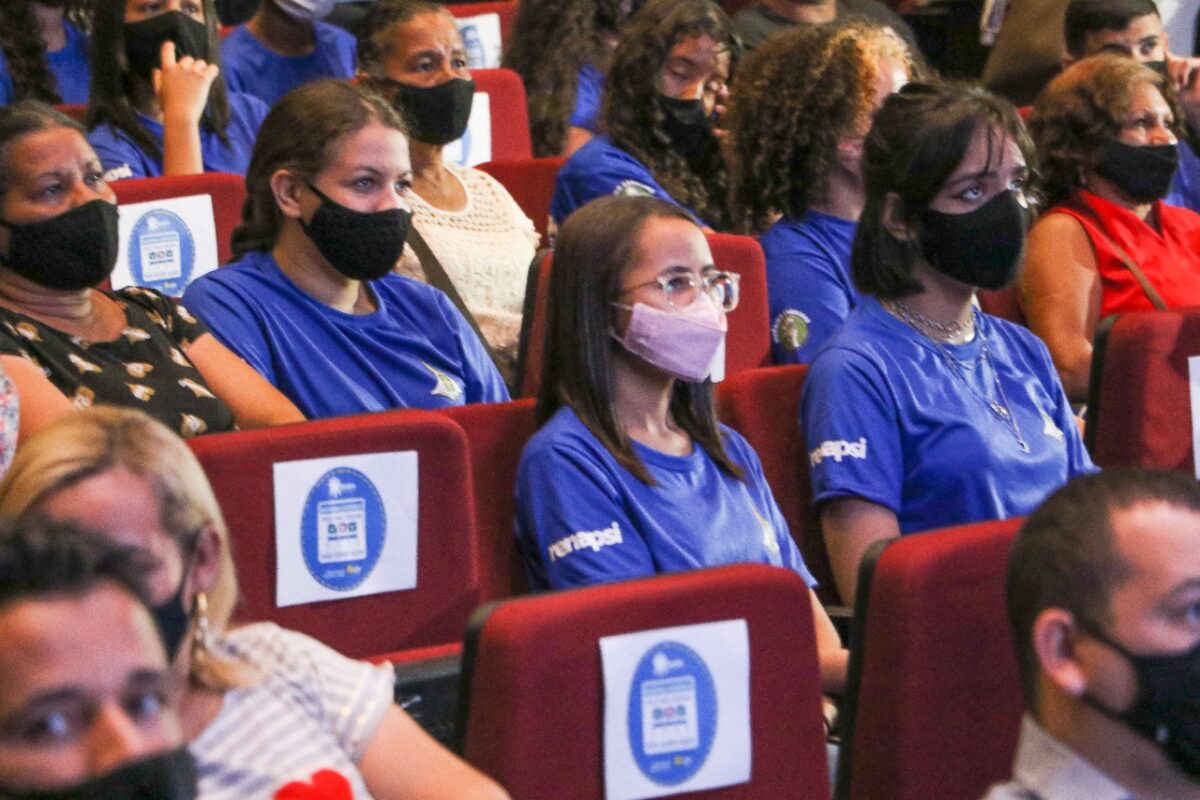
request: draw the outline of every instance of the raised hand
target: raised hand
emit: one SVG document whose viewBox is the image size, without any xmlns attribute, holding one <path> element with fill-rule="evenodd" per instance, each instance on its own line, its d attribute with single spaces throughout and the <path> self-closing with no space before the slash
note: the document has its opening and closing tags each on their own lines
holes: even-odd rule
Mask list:
<svg viewBox="0 0 1200 800">
<path fill-rule="evenodd" d="M 210 89 L 219 71 L 218 65 L 188 56 L 177 59 L 175 43 L 168 40 L 162 44 L 160 67 L 153 72 L 153 85 L 163 114 L 164 124 L 168 120 L 198 125 L 207 104 Z"/>
</svg>

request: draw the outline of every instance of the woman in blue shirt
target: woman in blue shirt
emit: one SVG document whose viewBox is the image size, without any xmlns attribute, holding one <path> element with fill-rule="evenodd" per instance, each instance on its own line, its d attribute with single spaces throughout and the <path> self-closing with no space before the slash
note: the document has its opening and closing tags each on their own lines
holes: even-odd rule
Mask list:
<svg viewBox="0 0 1200 800">
<path fill-rule="evenodd" d="M 252 96 L 228 92 L 216 66 L 219 56 L 217 19 L 212 0 L 162 0 L 148 4 L 143 0 L 109 0 L 96 5 L 93 32 L 93 83 L 87 118 L 90 141 L 105 168 L 108 179 L 217 172 L 245 173 L 258 129 L 269 108 Z"/>
<path fill-rule="evenodd" d="M 758 457 L 741 436 L 716 422 L 710 373 L 722 351 L 727 313 L 737 305 L 737 276 L 716 270 L 704 234 L 684 211 L 656 198 L 609 197 L 591 202 L 570 218 L 560 231 L 551 278 L 545 369 L 536 408 L 541 427 L 525 448 L 518 471 L 516 536 L 530 582 L 535 589 L 557 589 L 740 562 L 768 563 L 792 570 L 814 584 L 765 481 Z M 820 603 L 812 597 L 825 689 L 837 692 L 845 675 L 845 653 Z"/>
<path fill-rule="evenodd" d="M 1013 280 L 1020 265 L 1029 213 L 1026 195 L 1031 141 L 1010 103 L 967 84 L 910 84 L 884 101 L 865 140 L 862 162 L 867 197 L 852 250 L 851 274 L 863 300 L 812 363 L 802 398 L 801 419 L 809 448 L 814 501 L 820 505 L 823 532 L 840 595 L 852 602 L 861 556 L 872 543 L 904 534 L 977 521 L 1026 515 L 1068 478 L 1094 469 L 1045 345 L 1025 329 L 979 312 L 973 302 L 977 288 L 999 289 Z"/>
<path fill-rule="evenodd" d="M 266 119 L 247 176 L 248 201 L 232 244 L 237 261 L 194 282 L 185 293 L 185 304 L 208 324 L 214 334 L 313 418 L 405 407 L 431 408 L 510 399 L 502 379 L 473 330 L 442 291 L 391 272 L 402 252 L 411 219 L 412 168 L 403 124 L 393 106 L 362 87 L 331 81 L 306 84 L 283 97 Z"/>
<path fill-rule="evenodd" d="M 35 0 L 9 0 L 0 5 L 0 105 L 5 105 L 24 99 L 32 99 L 53 104 L 81 104 L 87 102 L 90 79 L 88 38 L 78 25 L 85 21 L 86 5 L 78 0 L 51 2 L 39 2 Z"/>
</svg>

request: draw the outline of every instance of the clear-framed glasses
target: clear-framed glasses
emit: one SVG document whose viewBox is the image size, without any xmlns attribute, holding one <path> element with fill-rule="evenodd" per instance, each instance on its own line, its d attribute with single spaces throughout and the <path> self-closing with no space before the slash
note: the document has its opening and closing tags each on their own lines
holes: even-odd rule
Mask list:
<svg viewBox="0 0 1200 800">
<path fill-rule="evenodd" d="M 624 288 L 621 293 L 627 293 L 643 287 L 658 285 L 663 292 L 668 306 L 677 310 L 688 308 L 699 296 L 701 291 L 707 294 L 714 303 L 725 312 L 732 312 L 738 305 L 740 275 L 732 272 L 720 271 L 706 274 L 700 280 L 692 273 L 682 273 L 666 276 L 660 276 L 651 281 Z"/>
</svg>

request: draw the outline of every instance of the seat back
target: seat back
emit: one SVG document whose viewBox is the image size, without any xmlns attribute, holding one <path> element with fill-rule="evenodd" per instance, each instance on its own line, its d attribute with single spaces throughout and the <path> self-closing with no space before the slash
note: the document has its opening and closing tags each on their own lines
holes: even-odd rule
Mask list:
<svg viewBox="0 0 1200 800">
<path fill-rule="evenodd" d="M 716 267 L 740 273 L 740 304 L 728 317 L 728 331 L 726 337 L 725 370 L 726 378 L 745 370 L 765 366 L 770 363 L 769 315 L 767 301 L 765 257 L 759 244 L 752 237 L 723 234 L 707 234 L 707 238 Z M 545 317 L 549 299 L 550 277 L 553 267 L 552 254 L 545 258 L 531 287 L 536 291 L 529 326 L 528 346 L 525 353 L 520 389 L 522 396 L 536 396 L 541 377 L 545 345 Z"/>
<path fill-rule="evenodd" d="M 735 565 L 511 600 L 481 609 L 473 621 L 464 652 L 462 708 L 466 709 L 464 756 L 521 800 L 599 800 L 604 797 L 603 754 L 604 685 L 598 641 L 602 637 L 658 628 L 745 618 L 749 632 L 752 775 L 748 784 L 673 796 L 711 800 L 738 798 L 827 799 L 829 790 L 814 636 L 807 587 L 795 572 L 763 565 Z"/>
<path fill-rule="evenodd" d="M 351 657 L 378 656 L 400 650 L 444 644 L 460 639 L 479 597 L 477 560 L 473 530 L 474 502 L 470 487 L 466 436 L 457 424 L 434 412 L 404 410 L 314 421 L 272 428 L 211 435 L 189 440 L 212 485 L 228 523 L 241 589 L 241 601 L 235 617 L 242 621 L 267 620 L 307 634 Z M 415 589 L 276 608 L 277 563 L 272 465 L 287 461 L 393 451 L 416 451 L 418 460 L 417 583 Z"/>
<path fill-rule="evenodd" d="M 482 69 L 472 71 L 471 75 L 475 82 L 477 93 L 486 93 L 489 97 L 491 124 L 492 160 L 523 160 L 532 158 L 532 148 L 525 89 L 521 78 L 516 72 L 508 69 Z M 502 2 L 494 5 L 507 5 Z"/>
<path fill-rule="evenodd" d="M 469 448 L 470 475 L 475 503 L 475 529 L 480 570 L 481 601 L 502 599 L 527 592 L 528 588 L 516 546 L 514 531 L 516 473 L 524 445 L 537 429 L 533 400 L 518 400 L 513 402 L 473 404 L 443 408 L 438 411 L 454 420 L 465 431 Z"/>
<path fill-rule="evenodd" d="M 836 604 L 839 600 L 820 527 L 819 515 L 813 505 L 806 442 L 799 424 L 799 404 L 808 365 L 788 365 L 747 370 L 730 377 L 717 386 L 716 400 L 721 420 L 744 436 L 757 453 L 762 463 L 765 478 L 809 569 L 819 582 L 818 593 L 824 602 Z"/>
<path fill-rule="evenodd" d="M 1193 473 L 1195 468 L 1188 358 L 1200 354 L 1200 308 L 1128 312 L 1105 320 L 1096 329 L 1087 417 L 1087 441 L 1095 462 L 1102 467 L 1129 466 L 1155 467 Z"/>
<path fill-rule="evenodd" d="M 489 174 L 503 185 L 534 225 L 545 244 L 556 175 L 566 159 L 562 157 L 550 158 L 528 158 L 508 160 L 495 160 L 479 165 L 479 169 Z"/>
<path fill-rule="evenodd" d="M 116 181 L 111 184 L 119 204 L 123 205 L 197 195 L 211 195 L 217 241 L 218 263 L 226 264 L 232 257 L 231 240 L 233 231 L 242 222 L 242 209 L 246 196 L 244 178 L 237 175 L 221 173 L 204 173 L 191 175 L 132 179 Z"/>
<path fill-rule="evenodd" d="M 465 18 L 494 13 L 498 15 L 499 19 L 502 48 L 507 45 L 512 27 L 516 17 L 518 2 L 514 0 L 496 0 L 489 2 L 452 3 L 447 5 L 447 9 L 457 18 Z"/>
<path fill-rule="evenodd" d="M 870 550 L 860 573 L 846 696 L 842 711 L 843 736 L 835 798 L 909 800 L 978 800 L 989 785 L 1010 775 L 1023 706 L 1017 665 L 1005 608 L 1004 585 L 1009 551 L 1021 518 L 963 526 L 881 542 Z"/>
<path fill-rule="evenodd" d="M 81 124 L 85 122 L 88 106 L 86 103 L 72 104 L 55 104 L 54 109 Z"/>
</svg>

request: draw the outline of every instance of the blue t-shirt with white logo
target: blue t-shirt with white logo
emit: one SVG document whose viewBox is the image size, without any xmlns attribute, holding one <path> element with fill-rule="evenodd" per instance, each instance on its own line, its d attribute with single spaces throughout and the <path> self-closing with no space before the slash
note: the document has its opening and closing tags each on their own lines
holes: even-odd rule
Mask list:
<svg viewBox="0 0 1200 800">
<path fill-rule="evenodd" d="M 497 370 L 472 329 L 442 291 L 392 273 L 368 284 L 379 308 L 371 314 L 355 315 L 332 309 L 300 290 L 279 268 L 269 252 L 252 252 L 230 265 L 198 278 L 185 292 L 185 305 L 207 323 L 213 334 L 288 397 L 310 419 L 408 407 L 435 408 L 478 402 L 506 402 L 510 396 Z"/>
<path fill-rule="evenodd" d="M 55 80 L 57 92 L 64 104 L 83 104 L 88 102 L 90 85 L 89 45 L 88 37 L 67 20 L 63 20 L 66 42 L 63 48 L 46 53 L 46 62 Z M 0 106 L 13 103 L 16 99 L 14 86 L 7 62 L 2 52 L 0 52 Z"/>
<path fill-rule="evenodd" d="M 593 64 L 585 64 L 578 74 L 575 105 L 569 120 L 571 126 L 581 128 L 594 133 L 598 132 L 598 119 L 601 109 L 603 88 L 605 80 L 604 73 Z"/>
<path fill-rule="evenodd" d="M 777 364 L 810 363 L 826 340 L 839 328 L 859 301 L 859 295 L 850 277 L 849 262 L 857 222 L 810 210 L 800 219 L 785 217 L 777 221 L 759 239 L 766 258 L 769 309 L 771 324 L 773 361 Z"/>
<path fill-rule="evenodd" d="M 808 446 L 814 501 L 818 503 L 838 497 L 855 497 L 892 509 L 904 534 L 965 523 L 1027 515 L 1069 478 L 1095 470 L 1045 345 L 1026 329 L 978 312 L 977 332 L 972 342 L 941 347 L 886 311 L 876 299 L 866 296 L 813 361 L 803 391 L 800 417 Z M 996 399 L 1012 413 L 1030 452 L 1023 452 L 1012 429 L 987 404 Z"/>
<path fill-rule="evenodd" d="M 794 569 L 811 586 L 815 586 L 766 483 L 758 457 L 743 437 L 725 426 L 720 427 L 730 459 L 745 470 L 744 482 L 725 474 L 697 444 L 689 456 L 672 456 L 633 442 L 634 450 L 658 485 L 648 486 L 623 467 L 567 406 L 562 408 L 534 435 L 524 449 L 518 471 L 516 537 L 530 584 L 536 590 L 565 588 L 743 562 L 767 563 Z"/>
<path fill-rule="evenodd" d="M 216 132 L 202 125 L 200 133 L 202 162 L 205 172 L 223 172 L 244 175 L 247 170 L 258 131 L 270 108 L 259 99 L 248 95 L 230 92 L 228 96 L 230 116 L 226 131 L 227 143 L 222 141 Z M 162 176 L 163 171 L 162 159 L 151 158 L 124 132 L 106 123 L 89 132 L 88 139 L 100 159 L 108 180 Z M 163 124 L 139 112 L 136 118 L 161 148 L 163 136 Z"/>
<path fill-rule="evenodd" d="M 354 74 L 356 43 L 354 37 L 341 28 L 322 22 L 314 22 L 315 43 L 313 52 L 307 55 L 291 57 L 275 53 L 251 33 L 245 25 L 240 25 L 221 41 L 221 62 L 222 72 L 229 90 L 254 96 L 271 106 L 292 89 L 312 81 L 324 79 L 346 79 Z"/>
<path fill-rule="evenodd" d="M 551 205 L 551 216 L 558 226 L 575 210 L 591 200 L 607 195 L 654 196 L 676 205 L 681 205 L 659 185 L 648 168 L 630 154 L 613 144 L 607 136 L 599 136 L 589 141 L 569 158 L 557 174 Z M 703 226 L 708 225 L 691 210 L 684 208 Z"/>
</svg>

